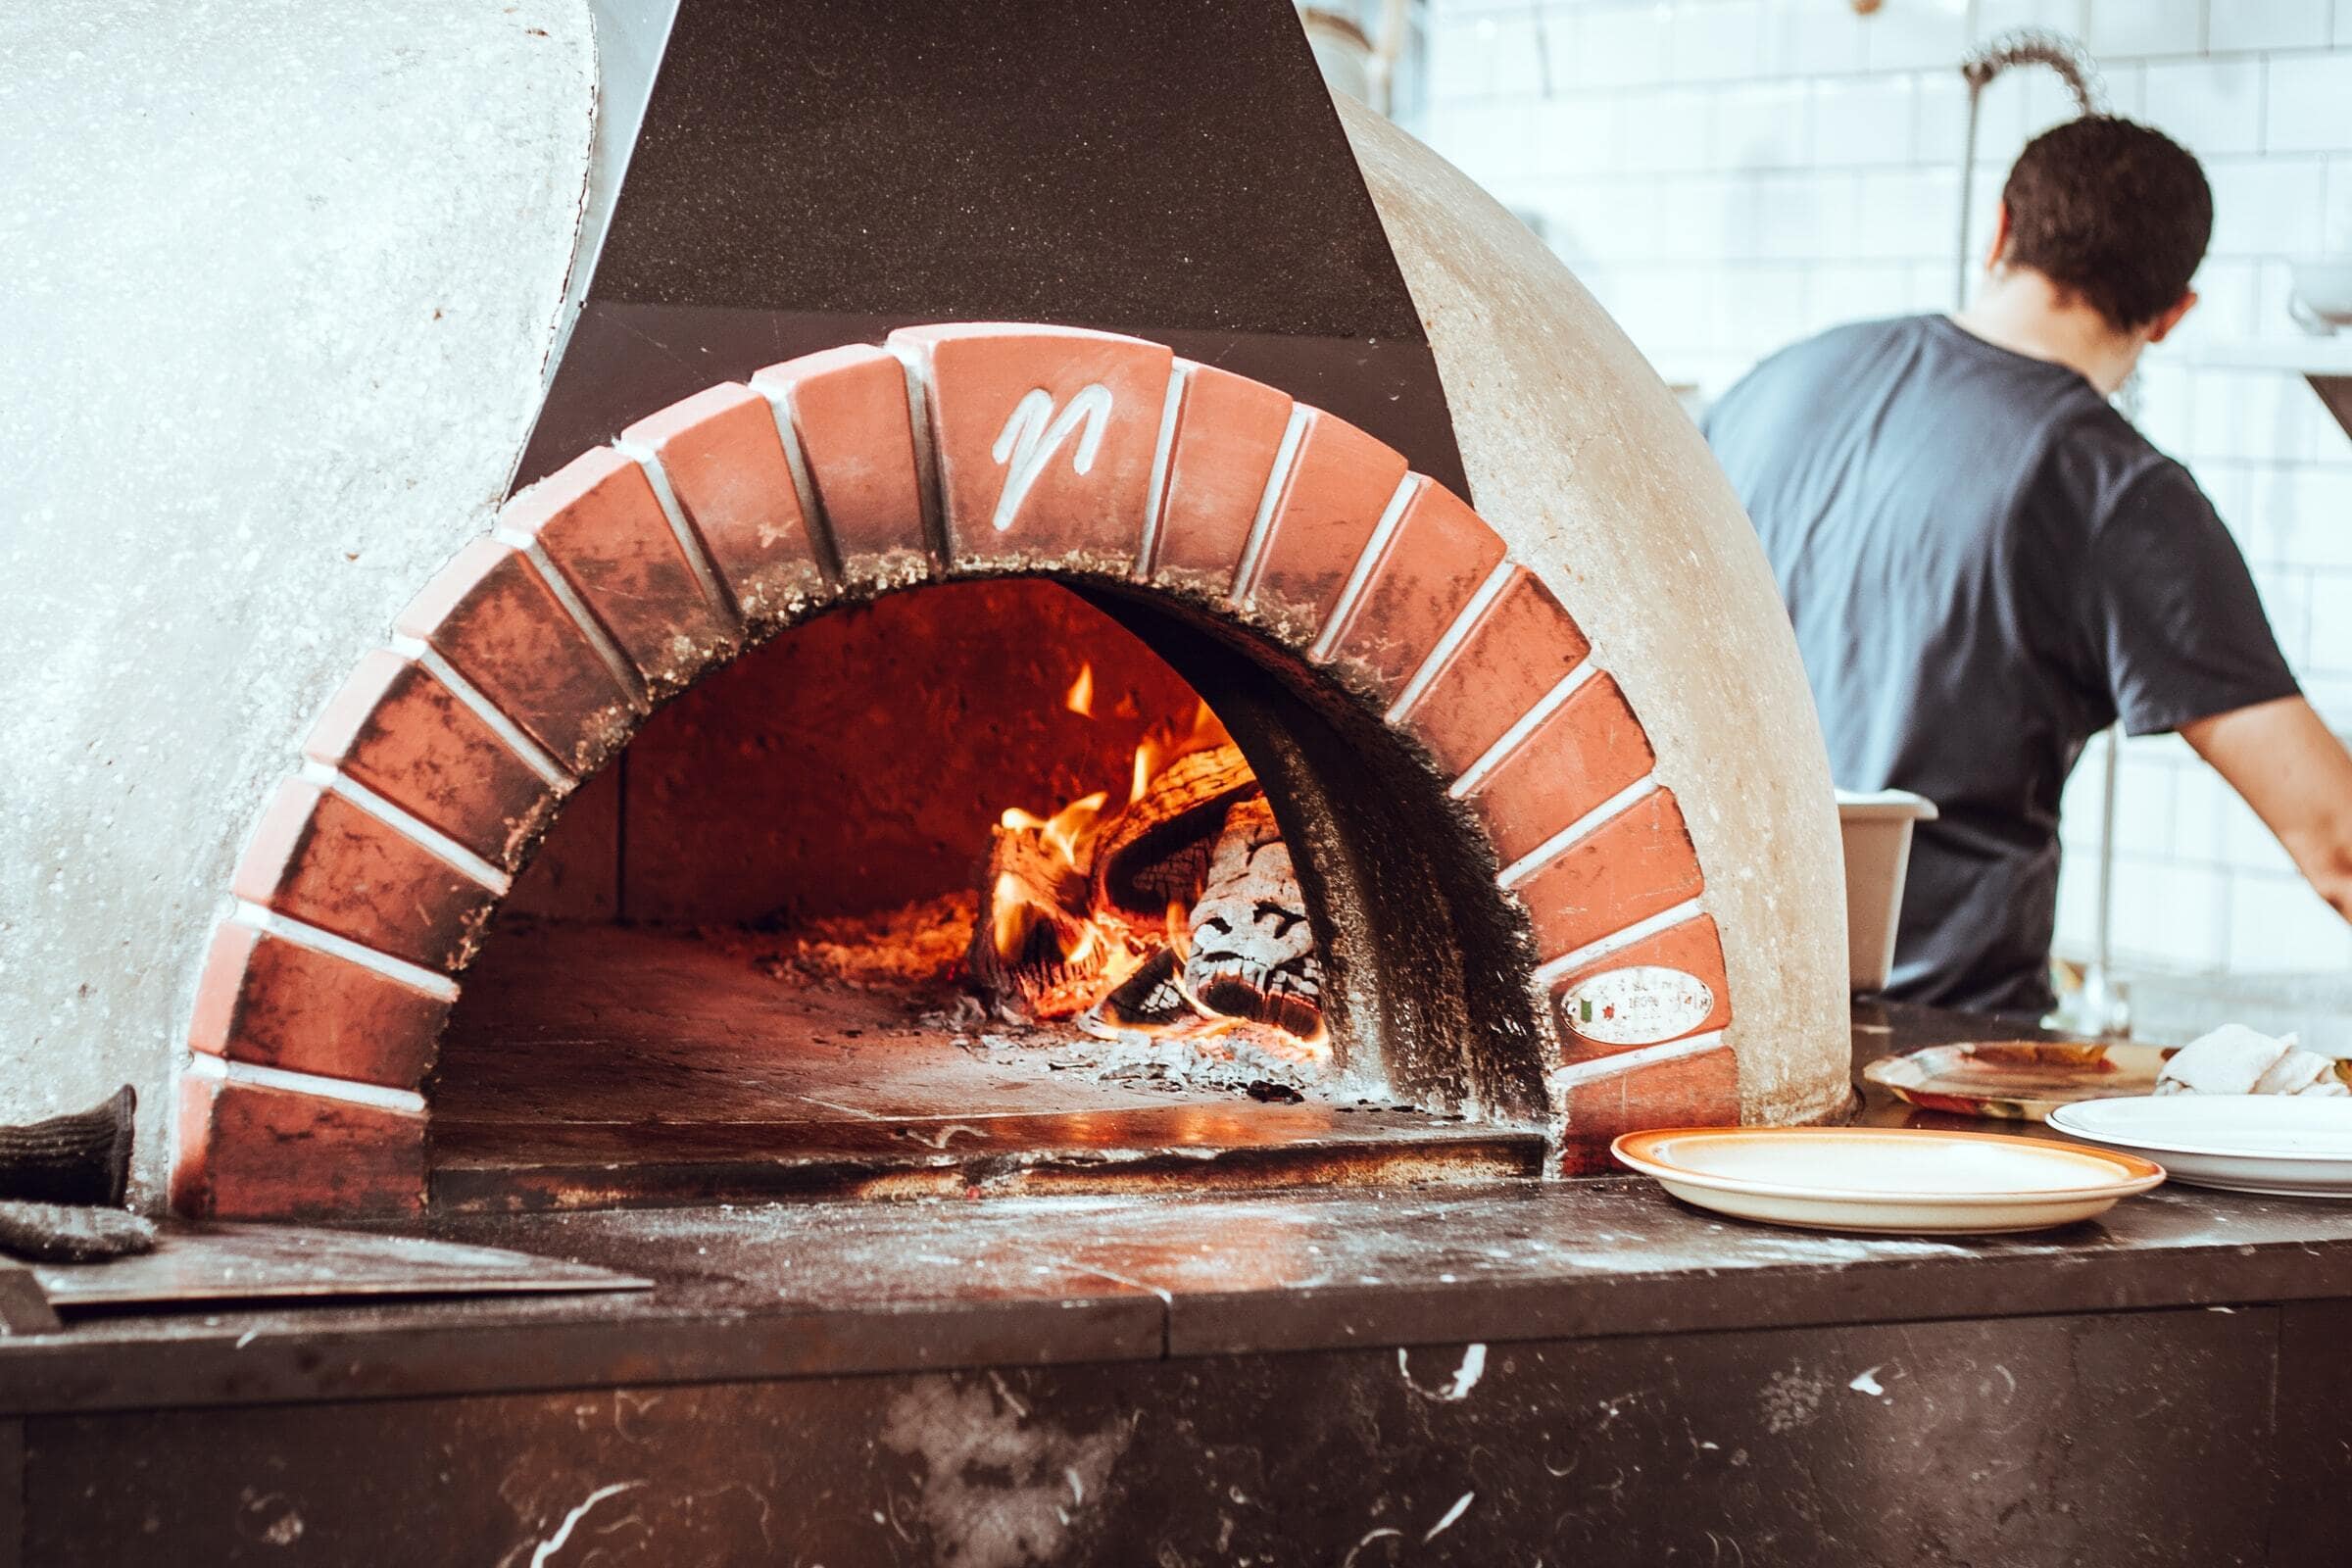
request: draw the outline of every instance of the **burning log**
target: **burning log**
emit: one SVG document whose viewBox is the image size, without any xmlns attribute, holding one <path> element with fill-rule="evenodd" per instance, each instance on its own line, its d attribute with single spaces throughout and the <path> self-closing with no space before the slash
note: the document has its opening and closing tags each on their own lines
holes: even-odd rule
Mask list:
<svg viewBox="0 0 2352 1568">
<path fill-rule="evenodd" d="M 1205 881 L 1212 846 L 1224 823 L 1226 808 L 1258 789 L 1253 773 L 1238 748 L 1229 743 L 1180 757 L 1151 778 L 1132 803 L 1107 824 L 1097 843 L 1090 906 L 1114 911 L 1130 920 L 1158 920 L 1172 904 L 1192 905 Z"/>
<path fill-rule="evenodd" d="M 1075 857 L 1080 845 L 1074 836 L 1049 838 L 1044 825 L 1011 811 L 994 833 L 985 882 L 989 897 L 982 917 L 976 921 L 966 961 L 971 979 L 998 1010 L 1022 1019 L 1061 1018 L 1080 1012 L 1099 996 L 1111 954 L 1102 931 L 1085 915 L 1090 878 Z"/>
<path fill-rule="evenodd" d="M 1258 1023 L 1291 1038 L 1268 1044 L 1315 1060 L 1324 1037 L 1320 967 L 1293 861 L 1249 763 L 1204 707 L 1185 735 L 1162 734 L 1139 748 L 1130 804 L 1103 817 L 1104 795 L 1089 796 L 1047 820 L 1008 809 L 994 837 L 983 886 L 987 897 L 967 956 L 967 976 L 997 1014 L 1030 1022 L 1082 1016 L 1083 1027 L 1102 1035 L 1176 1035 L 1206 1041 L 1237 1027 Z"/>
<path fill-rule="evenodd" d="M 1123 1033 L 1168 1033 L 1200 1015 L 1183 983 L 1183 958 L 1173 946 L 1162 946 L 1152 953 L 1127 979 L 1115 987 L 1086 1015 L 1085 1024 L 1096 1032 L 1113 1036 Z"/>
<path fill-rule="evenodd" d="M 1271 1024 L 1304 1041 L 1317 1041 L 1323 1033 L 1320 964 L 1289 848 L 1281 838 L 1270 806 L 1260 794 L 1232 805 L 1215 843 L 1205 887 L 1190 914 L 1190 951 L 1184 965 L 1184 985 L 1204 1005 L 1217 1013 Z"/>
</svg>

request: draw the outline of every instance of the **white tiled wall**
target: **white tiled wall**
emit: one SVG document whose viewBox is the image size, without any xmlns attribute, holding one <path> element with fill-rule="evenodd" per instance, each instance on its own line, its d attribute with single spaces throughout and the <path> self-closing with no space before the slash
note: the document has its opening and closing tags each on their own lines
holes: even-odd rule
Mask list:
<svg viewBox="0 0 2352 1568">
<path fill-rule="evenodd" d="M 2154 441 L 2190 465 L 2241 539 L 2289 658 L 2330 722 L 2352 729 L 2352 444 L 2297 376 L 2195 367 L 2199 345 L 2286 335 L 2287 258 L 2321 250 L 2352 251 L 2352 0 L 1887 0 L 1868 18 L 1841 0 L 1429 0 L 1427 106 L 1414 129 L 1536 224 L 1668 377 L 1717 392 L 1764 352 L 1842 319 L 1951 306 L 1967 97 L 1956 65 L 1971 42 L 2023 24 L 2057 27 L 2084 40 L 2100 63 L 2113 108 L 2161 126 L 2203 158 L 2217 196 L 2217 237 L 2198 283 L 2205 303 L 2142 372 L 2139 419 Z M 2126 959 L 2189 970 L 2352 970 L 2352 932 L 2306 890 L 2253 815 L 2176 738 L 2126 747 L 2117 827 L 2116 944 Z M 1975 175 L 1977 247 L 2008 164 L 2029 137 L 2072 111 L 2052 74 L 2028 68 L 2004 74 L 1984 92 Z M 2086 765 L 2069 795 L 2060 948 L 2080 952 L 2088 938 L 2098 819 L 2096 775 Z"/>
</svg>

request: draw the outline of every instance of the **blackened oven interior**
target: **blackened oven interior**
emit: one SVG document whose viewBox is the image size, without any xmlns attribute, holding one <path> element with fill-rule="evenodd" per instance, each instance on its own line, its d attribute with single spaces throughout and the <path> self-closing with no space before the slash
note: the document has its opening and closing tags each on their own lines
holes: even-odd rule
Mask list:
<svg viewBox="0 0 2352 1568">
<path fill-rule="evenodd" d="M 1135 1173 L 1093 1146 L 1231 1141 L 1248 1116 L 1300 1119 L 1310 1107 L 1168 1101 L 1167 1115 L 1111 1127 L 1057 1079 L 1051 1103 L 990 1102 L 997 1083 L 944 1050 L 930 1089 L 898 1080 L 890 1102 L 808 1087 L 823 1077 L 869 1082 L 887 1045 L 894 1073 L 921 1032 L 1001 1046 L 986 1025 L 934 1011 L 876 1030 L 837 1008 L 785 1019 L 726 1000 L 768 934 L 921 906 L 976 888 L 993 827 L 1008 806 L 1043 814 L 1093 790 L 1123 791 L 1138 742 L 1207 702 L 1256 772 L 1292 856 L 1325 972 L 1324 1009 L 1338 1065 L 1362 1106 L 1459 1123 L 1531 1126 L 1543 1119 L 1542 1038 L 1524 928 L 1496 889 L 1492 853 L 1436 775 L 1367 704 L 1207 612 L 1117 589 L 1011 577 L 915 588 L 817 615 L 709 677 L 656 713 L 620 757 L 579 791 L 516 884 L 455 1010 L 428 1092 L 439 1199 L 466 1206 L 515 1207 L 834 1192 L 927 1193 L 1018 1167 L 1026 1191 L 1045 1179 L 1010 1146 L 1087 1144 L 1096 1167 Z M 822 1146 L 822 1169 L 781 1174 L 782 1150 Z M 1387 1122 L 1327 1116 L 1321 1126 L 1355 1133 Z M 1084 714 L 1070 699 L 1082 668 L 1091 688 Z M 713 942 L 737 967 L 710 968 Z"/>
</svg>

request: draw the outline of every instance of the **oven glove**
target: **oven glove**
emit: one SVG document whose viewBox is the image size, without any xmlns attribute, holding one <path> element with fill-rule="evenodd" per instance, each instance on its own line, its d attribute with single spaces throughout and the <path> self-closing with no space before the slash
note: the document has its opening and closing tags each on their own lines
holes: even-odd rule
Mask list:
<svg viewBox="0 0 2352 1568">
<path fill-rule="evenodd" d="M 0 1126 L 0 1200 L 16 1200 L 54 1204 L 91 1204 L 118 1208 L 125 1200 L 137 1097 L 127 1084 L 91 1109 L 20 1126 Z"/>
<path fill-rule="evenodd" d="M 150 1251 L 156 1247 L 157 1227 L 145 1217 L 113 1207 L 0 1200 L 0 1252 L 30 1262 L 86 1262 Z"/>
</svg>

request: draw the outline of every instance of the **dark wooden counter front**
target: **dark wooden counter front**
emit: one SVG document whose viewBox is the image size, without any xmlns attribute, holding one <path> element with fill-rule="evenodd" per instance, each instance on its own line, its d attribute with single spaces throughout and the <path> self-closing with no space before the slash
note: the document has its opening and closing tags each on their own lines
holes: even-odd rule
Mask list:
<svg viewBox="0 0 2352 1568">
<path fill-rule="evenodd" d="M 2094 1222 L 2030 1237 L 1977 1241 L 1849 1238 L 1747 1225 L 1682 1207 L 1642 1180 L 1266 1196 L 821 1204 L 451 1219 L 442 1235 L 625 1268 L 661 1282 L 640 1295 L 79 1318 L 59 1334 L 0 1339 L 0 1562 L 20 1497 L 25 1563 L 432 1562 L 1135 1563 L 2343 1563 L 2352 1543 L 2352 1205 L 2164 1188 Z M 1987 1032 L 1980 1023 L 1906 1008 L 1858 1012 L 1857 1057 Z"/>
</svg>

